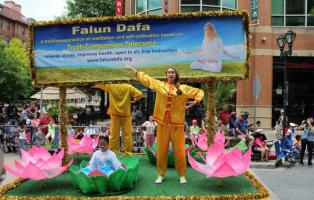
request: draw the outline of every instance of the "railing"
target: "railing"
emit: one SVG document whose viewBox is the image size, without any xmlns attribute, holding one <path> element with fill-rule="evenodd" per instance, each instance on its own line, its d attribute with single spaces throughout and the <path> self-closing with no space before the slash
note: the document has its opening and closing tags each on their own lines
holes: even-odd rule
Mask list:
<svg viewBox="0 0 314 200">
<path fill-rule="evenodd" d="M 16 152 L 19 145 L 19 132 L 18 134 L 19 127 L 16 125 L 0 125 L 0 144 L 2 148 L 7 152 L 12 152 L 10 151 Z M 100 126 L 94 125 L 96 126 L 68 126 L 68 135 L 75 135 L 78 130 L 82 129 L 85 135 L 86 131 L 90 135 L 103 135 L 106 129 L 106 134 L 110 134 L 108 129 L 104 126 Z M 140 126 L 133 126 L 132 130 L 132 134 L 133 152 L 143 152 L 145 147 L 144 140 L 144 135 L 143 131 Z M 38 128 L 37 126 L 26 126 L 26 136 L 25 145 L 29 148 L 30 146 L 35 144 L 35 134 Z M 56 125 L 57 132 L 56 137 L 60 138 L 58 128 Z M 123 148 L 122 139 L 120 136 L 120 144 L 122 150 Z"/>
</svg>

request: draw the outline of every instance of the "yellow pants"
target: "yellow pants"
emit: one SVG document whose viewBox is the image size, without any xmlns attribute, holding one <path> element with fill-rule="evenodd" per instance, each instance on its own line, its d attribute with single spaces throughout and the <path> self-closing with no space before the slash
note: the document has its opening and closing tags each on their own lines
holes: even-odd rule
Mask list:
<svg viewBox="0 0 314 200">
<path fill-rule="evenodd" d="M 184 127 L 166 126 L 158 123 L 157 128 L 157 168 L 159 175 L 164 176 L 165 173 L 167 169 L 168 159 L 168 153 L 169 143 L 171 140 L 172 144 L 174 153 L 175 162 L 175 166 L 179 176 L 185 176 L 187 166 L 186 165 L 185 148 Z"/>
<path fill-rule="evenodd" d="M 111 116 L 110 129 L 109 148 L 116 153 L 120 153 L 120 126 L 122 129 L 122 140 L 124 148 L 125 153 L 127 154 L 131 154 L 133 146 L 132 141 L 132 121 L 131 116 L 129 117 L 121 117 Z"/>
</svg>

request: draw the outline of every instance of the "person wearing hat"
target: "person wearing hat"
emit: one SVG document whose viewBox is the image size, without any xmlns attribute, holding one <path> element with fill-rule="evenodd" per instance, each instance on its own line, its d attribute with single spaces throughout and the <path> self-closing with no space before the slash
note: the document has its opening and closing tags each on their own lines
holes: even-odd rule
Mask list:
<svg viewBox="0 0 314 200">
<path fill-rule="evenodd" d="M 238 115 L 238 119 L 235 121 L 235 125 L 236 137 L 249 143 L 249 148 L 251 148 L 254 142 L 254 137 L 250 135 L 249 134 L 247 128 L 247 122 L 245 120 L 246 114 L 243 112 L 242 112 Z"/>
<path fill-rule="evenodd" d="M 257 129 L 256 131 L 257 135 L 256 139 L 254 141 L 254 149 L 257 151 L 261 152 L 261 159 L 262 163 L 263 161 L 268 162 L 269 154 L 270 151 L 266 144 L 265 139 L 266 141 L 266 136 L 263 134 L 262 133 L 263 129 Z"/>
</svg>

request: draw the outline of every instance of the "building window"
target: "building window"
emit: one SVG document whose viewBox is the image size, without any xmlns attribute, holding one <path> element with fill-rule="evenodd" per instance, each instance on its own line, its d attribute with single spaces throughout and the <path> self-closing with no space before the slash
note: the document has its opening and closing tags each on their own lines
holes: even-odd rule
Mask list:
<svg viewBox="0 0 314 200">
<path fill-rule="evenodd" d="M 136 7 L 135 5 L 136 10 L 135 14 L 162 14 L 162 11 L 161 0 L 137 0 L 136 3 Z"/>
<path fill-rule="evenodd" d="M 2 26 L 3 22 L 3 20 L 0 16 L 0 31 L 2 29 L 3 25 Z"/>
<path fill-rule="evenodd" d="M 130 14 L 133 15 L 135 14 L 135 0 L 130 0 Z"/>
<path fill-rule="evenodd" d="M 0 4 L 0 13 L 4 12 L 3 11 L 3 8 Z"/>
<path fill-rule="evenodd" d="M 272 0 L 272 26 L 314 26 L 314 0 Z"/>
<path fill-rule="evenodd" d="M 10 21 L 5 21 L 7 22 L 6 25 L 6 30 L 10 32 L 11 29 L 11 25 Z"/>
<path fill-rule="evenodd" d="M 213 11 L 232 10 L 236 10 L 237 8 L 237 0 L 181 0 L 180 3 L 180 12 L 182 13 L 187 12 L 206 11 Z"/>
</svg>

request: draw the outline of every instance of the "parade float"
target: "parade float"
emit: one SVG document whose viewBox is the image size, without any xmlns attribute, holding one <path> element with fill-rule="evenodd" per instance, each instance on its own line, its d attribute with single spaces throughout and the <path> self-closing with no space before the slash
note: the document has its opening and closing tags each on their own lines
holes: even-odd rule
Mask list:
<svg viewBox="0 0 314 200">
<path fill-rule="evenodd" d="M 249 72 L 250 47 L 249 42 L 250 34 L 248 13 L 244 11 L 226 11 L 222 12 L 207 12 L 157 16 L 153 15 L 66 19 L 44 22 L 35 22 L 30 26 L 29 41 L 29 51 L 33 84 L 39 86 L 59 86 L 60 94 L 59 104 L 60 112 L 60 129 L 62 150 L 50 157 L 41 150 L 37 150 L 43 155 L 37 155 L 34 149 L 23 153 L 21 162 L 15 164 L 15 170 L 6 166 L 7 170 L 18 177 L 15 181 L 3 186 L 0 190 L 0 199 L 69 199 L 193 199 L 270 199 L 269 191 L 250 173 L 246 171 L 249 165 L 249 151 L 243 154 L 237 147 L 227 152 L 224 147 L 224 140 L 213 142 L 215 132 L 214 128 L 215 108 L 214 86 L 216 81 L 234 81 L 248 78 Z M 72 151 L 72 159 L 82 148 L 81 143 L 68 139 L 67 128 L 67 121 L 66 88 L 74 85 L 83 86 L 89 86 L 98 83 L 120 83 L 125 82 L 132 83 L 136 82 L 134 75 L 123 67 L 126 62 L 157 79 L 164 77 L 165 70 L 170 64 L 180 70 L 181 83 L 206 83 L 208 87 L 206 92 L 207 124 L 207 152 L 214 152 L 217 158 L 207 154 L 202 163 L 189 157 L 192 168 L 188 167 L 186 175 L 188 184 L 179 184 L 176 170 L 169 168 L 163 184 L 157 185 L 153 182 L 157 176 L 156 167 L 151 163 L 146 155 L 138 155 L 134 154 L 129 158 L 120 157 L 121 162 L 126 166 L 125 170 L 120 169 L 111 177 L 97 176 L 85 177 L 77 171 L 87 164 L 83 160 L 79 165 L 73 165 L 68 155 Z M 206 70 L 202 64 L 212 61 L 208 60 L 201 62 L 205 55 L 190 55 L 189 53 L 202 47 L 204 36 L 204 27 L 208 24 L 215 25 L 216 31 L 224 45 L 224 49 L 233 54 L 233 60 L 221 55 L 213 71 Z M 223 178 L 223 184 L 217 184 L 217 180 Z M 90 152 L 89 148 L 81 152 Z"/>
</svg>

